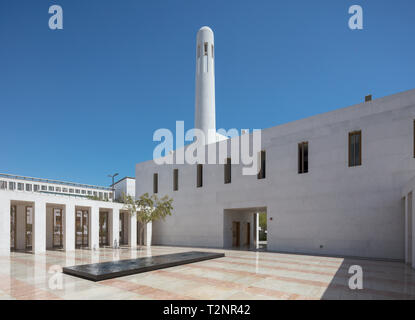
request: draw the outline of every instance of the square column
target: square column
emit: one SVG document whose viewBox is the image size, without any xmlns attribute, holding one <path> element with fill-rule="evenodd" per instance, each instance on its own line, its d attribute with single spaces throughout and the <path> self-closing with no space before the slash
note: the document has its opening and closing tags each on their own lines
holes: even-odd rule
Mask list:
<svg viewBox="0 0 415 320">
<path fill-rule="evenodd" d="M 92 249 L 99 249 L 99 207 L 97 206 L 92 206 L 90 210 L 90 226 L 89 233 L 90 231 L 89 247 Z"/>
<path fill-rule="evenodd" d="M 254 246 L 257 250 L 259 247 L 259 213 L 255 213 L 254 216 L 254 233 L 255 233 L 253 238 L 254 240 Z"/>
<path fill-rule="evenodd" d="M 42 253 L 46 251 L 46 203 L 43 201 L 35 201 L 34 206 L 33 229 L 33 253 Z"/>
<path fill-rule="evenodd" d="M 63 226 L 64 230 L 63 240 L 64 246 L 64 251 L 74 251 L 75 249 L 75 205 L 71 203 L 67 203 L 64 210 Z"/>
<path fill-rule="evenodd" d="M 10 201 L 5 199 L 0 199 L 0 256 L 9 256 L 10 254 Z M 9 263 L 4 265 L 9 266 Z"/>
<path fill-rule="evenodd" d="M 148 247 L 150 247 L 152 242 L 152 222 L 150 222 L 146 224 L 144 228 L 144 245 Z"/>
<path fill-rule="evenodd" d="M 129 218 L 128 229 L 128 245 L 132 248 L 136 248 L 137 246 L 137 226 L 136 215 L 129 215 L 128 218 Z"/>
<path fill-rule="evenodd" d="M 119 235 L 119 220 L 120 214 L 119 209 L 113 209 L 112 213 L 109 216 L 109 245 L 113 247 L 118 247 L 120 242 Z"/>
</svg>

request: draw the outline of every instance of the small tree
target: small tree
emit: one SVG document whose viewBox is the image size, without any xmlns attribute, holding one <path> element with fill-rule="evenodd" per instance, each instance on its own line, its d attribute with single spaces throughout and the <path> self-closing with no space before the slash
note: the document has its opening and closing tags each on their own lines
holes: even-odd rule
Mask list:
<svg viewBox="0 0 415 320">
<path fill-rule="evenodd" d="M 147 223 L 159 220 L 164 220 L 166 216 L 170 216 L 173 209 L 172 205 L 173 199 L 167 196 L 160 198 L 155 194 L 150 196 L 147 192 L 135 200 L 129 195 L 123 194 L 123 200 L 124 206 L 131 216 L 136 215 L 137 220 L 140 224 L 139 233 L 139 245 L 142 246 L 142 232 L 144 231 L 144 227 Z"/>
</svg>

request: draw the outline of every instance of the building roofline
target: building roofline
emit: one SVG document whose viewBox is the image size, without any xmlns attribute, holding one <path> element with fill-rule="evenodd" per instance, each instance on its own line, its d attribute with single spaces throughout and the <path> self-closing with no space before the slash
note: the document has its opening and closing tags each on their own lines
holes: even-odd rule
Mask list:
<svg viewBox="0 0 415 320">
<path fill-rule="evenodd" d="M 117 184 L 121 182 L 126 179 L 134 179 L 135 181 L 135 177 L 126 176 L 121 179 L 117 181 L 113 184 L 109 185 L 112 187 L 112 186 Z"/>
<path fill-rule="evenodd" d="M 316 114 L 306 117 L 264 128 L 257 128 L 262 131 L 262 134 L 269 135 L 272 131 L 275 137 L 273 138 L 295 133 L 299 131 L 303 131 L 313 129 L 317 125 L 321 127 L 334 124 L 339 122 L 352 120 L 358 117 L 362 117 L 392 110 L 413 105 L 415 104 L 415 88 L 377 98 L 367 102 L 363 101 L 363 102 Z M 153 158 L 142 162 L 136 163 L 136 167 L 145 163 L 155 162 Z M 173 151 L 173 153 L 182 148 L 186 149 L 189 145 L 185 145 Z M 388 104 L 392 101 L 398 101 L 393 105 Z M 237 137 L 228 138 L 230 140 L 240 137 L 240 133 Z M 248 135 L 252 135 L 252 131 L 250 131 Z"/>
<path fill-rule="evenodd" d="M 0 177 L 12 179 L 22 180 L 29 181 L 44 183 L 49 183 L 77 187 L 86 188 L 97 189 L 111 191 L 111 188 L 102 186 L 91 185 L 72 182 L 49 179 L 31 177 L 15 175 L 3 173 L 0 173 Z"/>
</svg>

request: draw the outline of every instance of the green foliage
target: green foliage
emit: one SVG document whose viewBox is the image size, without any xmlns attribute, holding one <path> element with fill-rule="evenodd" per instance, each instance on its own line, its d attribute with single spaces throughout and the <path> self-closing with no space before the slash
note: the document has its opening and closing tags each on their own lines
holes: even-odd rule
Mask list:
<svg viewBox="0 0 415 320">
<path fill-rule="evenodd" d="M 155 193 L 150 196 L 147 192 L 135 200 L 132 196 L 123 194 L 122 197 L 124 205 L 124 209 L 128 211 L 131 216 L 136 215 L 137 220 L 140 224 L 140 246 L 141 244 L 141 233 L 147 223 L 159 220 L 164 220 L 166 216 L 170 216 L 172 214 L 173 206 L 172 208 L 173 199 L 168 197 L 167 195 L 161 198 L 159 198 Z"/>
<path fill-rule="evenodd" d="M 265 213 L 260 213 L 259 216 L 259 226 L 260 226 L 262 230 L 267 230 L 267 214 Z"/>
<path fill-rule="evenodd" d="M 93 196 L 90 195 L 86 196 L 87 199 L 92 200 L 99 200 L 101 199 L 97 196 Z"/>
<path fill-rule="evenodd" d="M 82 196 L 85 198 L 91 200 L 102 201 L 107 202 L 111 201 L 109 199 L 101 198 L 95 195 L 85 195 L 87 196 Z"/>
</svg>

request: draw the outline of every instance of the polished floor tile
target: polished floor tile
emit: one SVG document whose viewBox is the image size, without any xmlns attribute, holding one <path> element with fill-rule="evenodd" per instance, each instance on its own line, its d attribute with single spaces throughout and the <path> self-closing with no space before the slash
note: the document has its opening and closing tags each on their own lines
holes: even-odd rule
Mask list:
<svg viewBox="0 0 415 320">
<path fill-rule="evenodd" d="M 72 252 L 52 251 L 36 255 L 25 253 L 12 252 L 10 257 L 0 257 L 0 300 L 65 299 L 113 299 L 117 300 L 144 299 L 171 299 L 175 300 L 188 299 L 295 299 L 415 299 L 415 271 L 403 263 L 354 259 L 251 251 L 154 246 L 150 248 L 136 249 L 125 248 L 117 249 L 103 248 L 95 251 L 87 250 L 77 250 Z M 136 258 L 190 251 L 194 250 L 225 253 L 225 257 L 97 282 L 89 281 L 61 273 L 63 267 L 76 265 Z M 349 286 L 350 277 L 349 268 L 354 265 L 361 266 L 363 273 L 363 289 L 352 290 Z"/>
</svg>

